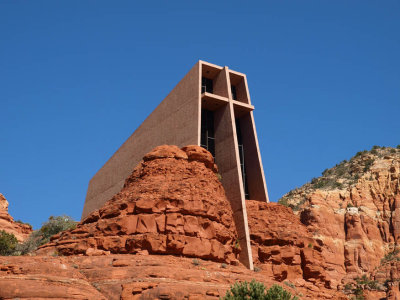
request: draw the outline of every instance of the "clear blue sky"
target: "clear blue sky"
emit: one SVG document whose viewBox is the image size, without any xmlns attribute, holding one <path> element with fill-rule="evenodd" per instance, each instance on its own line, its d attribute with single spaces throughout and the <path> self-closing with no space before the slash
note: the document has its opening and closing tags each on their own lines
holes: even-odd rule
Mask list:
<svg viewBox="0 0 400 300">
<path fill-rule="evenodd" d="M 276 201 L 285 193 L 319 175 L 324 169 L 350 157 L 360 150 L 369 149 L 374 145 L 396 146 L 400 141 L 400 1 L 124 1 L 33 1 L 1 0 L 0 5 L 0 190 L 10 202 L 10 212 L 13 217 L 31 223 L 36 229 L 51 215 L 67 214 L 76 219 L 80 218 L 88 182 L 95 173 L 199 59 L 222 65 L 247 74 L 264 167 L 271 200 Z"/>
</svg>

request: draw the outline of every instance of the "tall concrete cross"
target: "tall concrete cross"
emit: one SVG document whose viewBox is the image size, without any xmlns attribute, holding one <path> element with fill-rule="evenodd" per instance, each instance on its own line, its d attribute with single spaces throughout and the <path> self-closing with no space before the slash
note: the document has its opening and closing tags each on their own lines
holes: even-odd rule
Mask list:
<svg viewBox="0 0 400 300">
<path fill-rule="evenodd" d="M 202 61 L 198 61 L 194 66 L 169 94 L 93 177 L 90 181 L 82 215 L 82 219 L 95 210 L 99 208 L 121 190 L 125 180 L 141 160 L 143 156 L 155 147 L 163 144 L 176 145 L 180 147 L 188 145 L 197 145 L 207 148 L 213 155 L 218 166 L 222 182 L 233 211 L 235 223 L 241 248 L 240 261 L 252 270 L 253 266 L 245 201 L 249 199 L 268 202 L 268 195 L 255 126 L 253 114 L 254 108 L 251 104 L 246 75 L 232 70 Z"/>
</svg>

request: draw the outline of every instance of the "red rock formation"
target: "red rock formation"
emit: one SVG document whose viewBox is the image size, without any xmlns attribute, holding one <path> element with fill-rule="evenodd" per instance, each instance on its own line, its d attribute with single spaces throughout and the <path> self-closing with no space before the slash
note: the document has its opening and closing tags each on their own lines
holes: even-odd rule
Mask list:
<svg viewBox="0 0 400 300">
<path fill-rule="evenodd" d="M 232 284 L 238 281 L 250 281 L 254 279 L 269 287 L 276 282 L 265 277 L 263 273 L 249 270 L 242 265 L 235 266 L 197 259 L 187 258 L 168 255 L 112 254 L 105 256 L 29 257 L 0 257 L 0 299 L 28 298 L 43 299 L 49 298 L 126 300 L 145 299 L 216 299 L 223 296 Z M 345 296 L 339 292 L 312 285 L 292 288 L 284 284 L 280 284 L 287 290 L 305 300 L 313 299 L 348 300 Z"/>
<path fill-rule="evenodd" d="M 347 299 L 337 288 L 339 281 L 330 267 L 335 255 L 326 251 L 327 247 L 324 240 L 316 237 L 312 229 L 301 223 L 299 218 L 288 207 L 247 200 L 249 224 L 256 270 L 252 271 L 239 264 L 237 258 L 237 239 L 231 209 L 221 184 L 216 175 L 217 168 L 210 153 L 198 146 L 188 146 L 181 149 L 174 146 L 160 146 L 145 156 L 142 162 L 126 180 L 124 188 L 100 209 L 94 212 L 77 225 L 76 229 L 64 232 L 52 237 L 51 242 L 38 249 L 37 254 L 60 254 L 64 257 L 7 257 L 6 261 L 0 257 L 0 298 L 50 298 L 53 292 L 58 298 L 96 299 L 217 299 L 225 294 L 230 285 L 237 281 L 250 281 L 254 279 L 269 286 L 277 282 L 285 283 L 283 287 L 305 299 Z"/>
<path fill-rule="evenodd" d="M 21 242 L 27 238 L 32 231 L 32 230 L 31 226 L 26 224 L 22 224 L 18 222 L 15 222 L 12 217 L 8 214 L 8 202 L 4 196 L 0 193 L 0 230 L 4 230 L 8 233 L 14 234 L 20 243 Z"/>
<path fill-rule="evenodd" d="M 250 200 L 246 201 L 250 234 L 255 265 L 267 276 L 274 280 L 280 281 L 289 280 L 297 286 L 313 285 L 334 288 L 338 285 L 337 278 L 329 276 L 328 267 L 326 263 L 323 250 L 325 245 L 322 240 L 313 238 L 312 233 L 305 225 L 301 223 L 298 217 L 294 215 L 291 209 L 275 203 L 267 203 Z"/>
<path fill-rule="evenodd" d="M 175 146 L 161 146 L 148 153 L 126 181 L 122 190 L 110 200 L 99 210 L 92 213 L 74 229 L 52 238 L 52 243 L 45 245 L 40 251 L 56 250 L 63 255 L 85 254 L 96 255 L 111 253 L 133 253 L 170 254 L 201 258 L 230 263 L 237 263 L 234 252 L 239 252 L 235 247 L 237 238 L 231 210 L 223 188 L 214 172 L 216 168 L 209 152 L 197 146 L 188 146 L 181 149 Z"/>
<path fill-rule="evenodd" d="M 99 210 L 92 213 L 74 229 L 52 237 L 52 241 L 38 250 L 39 254 L 56 252 L 67 256 L 61 258 L 39 257 L 7 258 L 7 262 L 0 260 L 0 297 L 31 297 L 28 290 L 34 280 L 42 289 L 33 296 L 46 299 L 49 290 L 61 291 L 60 284 L 78 298 L 90 298 L 90 293 L 99 299 L 179 299 L 184 298 L 215 299 L 223 295 L 232 282 L 255 279 L 269 286 L 275 282 L 285 283 L 284 287 L 304 299 L 348 299 L 342 292 L 353 296 L 356 287 L 362 287 L 365 299 L 400 299 L 400 256 L 397 252 L 400 234 L 400 151 L 382 150 L 376 155 L 365 153 L 324 173 L 323 182 L 328 186 L 315 188 L 322 183 L 319 179 L 291 193 L 283 200 L 295 210 L 273 203 L 269 204 L 250 200 L 246 201 L 253 255 L 257 272 L 248 270 L 237 262 L 236 236 L 231 210 L 222 187 L 215 174 L 217 169 L 210 154 L 198 146 L 189 146 L 182 149 L 172 146 L 161 146 L 149 153 L 126 181 L 123 190 L 112 198 Z M 46 263 L 64 266 L 51 273 L 47 274 Z M 59 297 L 63 297 L 62 292 L 57 292 Z"/>
<path fill-rule="evenodd" d="M 398 248 L 400 232 L 400 149 L 385 148 L 359 154 L 348 162 L 343 162 L 332 169 L 324 171 L 324 176 L 286 195 L 281 202 L 289 205 L 295 209 L 301 220 L 313 234 L 314 237 L 324 241 L 323 252 L 334 254 L 324 256 L 329 267 L 328 277 L 334 277 L 343 283 L 351 282 L 353 278 L 366 274 L 382 283 L 393 278 L 393 273 L 397 273 L 397 267 L 391 266 L 386 271 L 382 271 L 382 259 L 388 253 Z M 314 188 L 322 183 L 325 179 L 325 183 L 335 181 L 333 186 Z M 381 269 L 381 273 L 376 272 Z"/>
</svg>

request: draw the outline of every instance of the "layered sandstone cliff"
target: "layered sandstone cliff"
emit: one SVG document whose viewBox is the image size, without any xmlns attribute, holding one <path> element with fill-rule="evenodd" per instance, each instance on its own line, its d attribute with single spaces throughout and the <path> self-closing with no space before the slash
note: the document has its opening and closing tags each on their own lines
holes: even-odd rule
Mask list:
<svg viewBox="0 0 400 300">
<path fill-rule="evenodd" d="M 325 300 L 348 300 L 344 295 L 337 291 L 310 286 L 290 286 L 267 278 L 263 272 L 254 272 L 241 265 L 236 266 L 205 260 L 174 256 L 175 255 L 111 254 L 110 255 L 94 256 L 73 255 L 60 257 L 44 256 L 0 257 L 0 299 L 72 299 L 115 300 L 158 299 L 170 300 L 199 299 L 217 300 L 224 296 L 229 287 L 236 282 L 256 280 L 263 283 L 268 287 L 274 284 L 279 284 L 302 300 L 320 299 Z"/>
<path fill-rule="evenodd" d="M 275 203 L 266 203 L 257 201 L 247 200 L 247 206 L 250 234 L 253 253 L 253 257 L 255 264 L 265 276 L 272 280 L 281 281 L 287 281 L 292 283 L 296 286 L 303 286 L 329 288 L 336 289 L 338 283 L 329 273 L 329 255 L 324 251 L 325 243 L 320 239 L 314 238 L 312 232 L 305 225 L 301 223 L 298 217 L 294 215 L 291 209 Z"/>
<path fill-rule="evenodd" d="M 18 241 L 21 242 L 27 238 L 32 231 L 32 227 L 29 225 L 14 221 L 14 219 L 9 215 L 8 210 L 8 206 L 9 204 L 5 197 L 0 193 L 0 230 L 4 230 L 8 233 L 14 234 Z"/>
<path fill-rule="evenodd" d="M 322 252 L 331 254 L 323 255 L 328 266 L 328 277 L 338 283 L 354 283 L 354 279 L 359 278 L 364 275 L 369 279 L 377 281 L 378 289 L 387 289 L 384 285 L 388 286 L 388 281 L 396 279 L 397 266 L 385 267 L 385 259 L 388 255 L 397 261 L 397 250 L 399 246 L 400 224 L 400 149 L 375 147 L 370 151 L 360 152 L 349 161 L 344 161 L 333 168 L 324 171 L 322 177 L 314 179 L 302 187 L 286 194 L 279 202 L 292 208 L 303 224 L 312 232 L 313 238 L 321 240 L 324 244 Z M 383 268 L 387 271 L 377 272 Z"/>
</svg>

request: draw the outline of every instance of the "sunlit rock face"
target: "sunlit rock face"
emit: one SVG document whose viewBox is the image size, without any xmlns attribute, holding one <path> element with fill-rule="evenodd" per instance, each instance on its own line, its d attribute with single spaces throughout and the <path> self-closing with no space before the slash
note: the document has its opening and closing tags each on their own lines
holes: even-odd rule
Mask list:
<svg viewBox="0 0 400 300">
<path fill-rule="evenodd" d="M 13 218 L 9 215 L 8 210 L 9 203 L 8 202 L 4 196 L 4 195 L 0 193 L 0 230 L 4 230 L 8 233 L 14 234 L 18 241 L 21 242 L 25 240 L 29 235 L 32 231 L 32 229 L 30 225 L 24 224 L 18 223 L 20 222 L 15 222 Z"/>
<path fill-rule="evenodd" d="M 329 265 L 328 273 L 344 283 L 354 278 L 367 274 L 373 279 L 378 269 L 382 268 L 382 260 L 386 255 L 399 247 L 400 223 L 400 149 L 374 147 L 376 148 L 372 150 L 359 153 L 349 161 L 344 161 L 333 168 L 325 170 L 322 177 L 316 178 L 302 187 L 287 194 L 281 199 L 280 203 L 290 206 L 299 217 L 302 223 L 313 233 L 313 237 L 324 241 L 324 248 L 327 253 L 333 253 Z M 391 276 L 385 278 L 377 276 L 380 281 L 391 280 Z M 397 274 L 397 266 L 393 266 L 392 274 Z"/>
<path fill-rule="evenodd" d="M 79 224 L 76 229 L 53 237 L 51 243 L 44 246 L 40 251 L 53 248 L 63 255 L 85 254 L 94 255 L 112 253 L 135 253 L 168 254 L 202 258 L 227 263 L 237 263 L 236 255 L 239 251 L 237 244 L 237 238 L 231 209 L 223 188 L 215 173 L 217 169 L 209 152 L 199 146 L 188 146 L 181 149 L 175 146 L 158 146 L 147 154 L 125 182 L 124 188 L 100 209 L 92 213 Z"/>
</svg>

